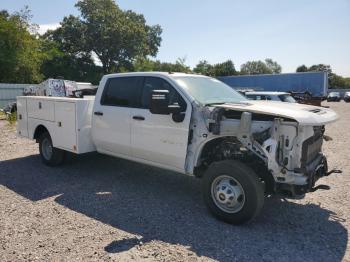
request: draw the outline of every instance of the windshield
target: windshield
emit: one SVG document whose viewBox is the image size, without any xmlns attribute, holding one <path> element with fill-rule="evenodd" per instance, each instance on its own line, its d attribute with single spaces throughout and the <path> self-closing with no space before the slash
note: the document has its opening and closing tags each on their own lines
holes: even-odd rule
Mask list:
<svg viewBox="0 0 350 262">
<path fill-rule="evenodd" d="M 340 96 L 340 93 L 336 92 L 332 92 L 328 95 L 331 97 L 336 96 Z"/>
<path fill-rule="evenodd" d="M 174 80 L 186 91 L 196 100 L 200 103 L 204 105 L 212 104 L 231 103 L 237 103 L 247 101 L 247 99 L 236 91 L 227 85 L 220 81 L 216 79 L 207 77 L 185 76 L 173 76 Z"/>
<path fill-rule="evenodd" d="M 284 102 L 296 103 L 296 101 L 291 95 L 287 95 L 288 94 L 284 95 L 279 95 L 280 100 Z"/>
</svg>

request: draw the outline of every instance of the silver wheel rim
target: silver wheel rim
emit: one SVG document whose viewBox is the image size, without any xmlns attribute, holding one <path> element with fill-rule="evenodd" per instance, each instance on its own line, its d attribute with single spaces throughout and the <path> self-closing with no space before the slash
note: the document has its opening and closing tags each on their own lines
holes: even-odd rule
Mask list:
<svg viewBox="0 0 350 262">
<path fill-rule="evenodd" d="M 48 138 L 45 138 L 42 143 L 42 153 L 44 157 L 46 160 L 50 160 L 52 156 L 52 152 L 53 150 L 52 145 Z"/>
<path fill-rule="evenodd" d="M 245 193 L 241 184 L 237 180 L 230 176 L 226 175 L 221 175 L 214 179 L 211 185 L 211 195 L 214 202 L 218 208 L 225 212 L 230 213 L 236 213 L 240 211 L 243 207 L 245 203 L 246 198 L 245 197 Z"/>
</svg>

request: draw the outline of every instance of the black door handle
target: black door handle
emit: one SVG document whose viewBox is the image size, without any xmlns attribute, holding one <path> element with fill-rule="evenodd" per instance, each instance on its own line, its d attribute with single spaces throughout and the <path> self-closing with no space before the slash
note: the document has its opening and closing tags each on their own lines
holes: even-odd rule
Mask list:
<svg viewBox="0 0 350 262">
<path fill-rule="evenodd" d="M 94 112 L 95 115 L 102 116 L 103 114 L 103 112 Z"/>
<path fill-rule="evenodd" d="M 145 120 L 145 117 L 141 116 L 133 116 L 133 119 L 141 121 Z"/>
</svg>

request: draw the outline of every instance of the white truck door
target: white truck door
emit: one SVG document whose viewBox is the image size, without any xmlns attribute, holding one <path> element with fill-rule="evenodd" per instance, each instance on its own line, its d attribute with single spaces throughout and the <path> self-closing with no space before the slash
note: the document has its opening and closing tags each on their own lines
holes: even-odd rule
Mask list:
<svg viewBox="0 0 350 262">
<path fill-rule="evenodd" d="M 117 77 L 108 79 L 102 93 L 100 101 L 95 101 L 93 113 L 93 123 L 92 136 L 98 152 L 115 155 L 126 155 L 131 156 L 131 135 L 131 124 L 132 120 L 131 115 L 131 107 L 135 105 L 140 97 L 142 85 L 142 77 Z"/>
<path fill-rule="evenodd" d="M 144 82 L 140 108 L 135 108 L 131 109 L 132 120 L 131 131 L 131 138 L 132 154 L 134 157 L 158 163 L 165 166 L 169 166 L 179 170 L 184 170 L 186 157 L 191 113 L 191 107 L 173 87 L 164 79 L 156 77 L 145 77 Z M 183 107 L 184 111 L 183 115 L 184 119 L 180 122 L 174 122 L 172 115 L 164 115 L 152 114 L 149 109 L 150 94 L 152 90 L 169 90 L 171 104 L 178 103 Z"/>
</svg>

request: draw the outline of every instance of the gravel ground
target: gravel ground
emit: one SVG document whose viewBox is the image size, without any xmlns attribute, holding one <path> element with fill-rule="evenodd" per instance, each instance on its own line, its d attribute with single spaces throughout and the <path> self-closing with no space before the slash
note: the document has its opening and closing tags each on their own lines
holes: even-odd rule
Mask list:
<svg viewBox="0 0 350 262">
<path fill-rule="evenodd" d="M 41 164 L 36 143 L 25 139 L 16 138 L 14 127 L 9 126 L 6 121 L 0 120 L 0 261 L 43 260 L 82 260 L 86 261 L 105 260 L 125 261 L 132 260 L 159 261 L 205 261 L 209 260 L 230 261 L 291 261 L 350 261 L 350 245 L 348 241 L 348 229 L 350 229 L 350 195 L 349 187 L 350 149 L 350 105 L 342 102 L 327 104 L 341 115 L 340 121 L 330 125 L 326 132 L 335 140 L 325 143 L 324 147 L 329 160 L 329 165 L 343 170 L 343 175 L 334 175 L 324 178 L 319 182 L 332 186 L 330 191 L 319 191 L 309 194 L 303 200 L 282 200 L 275 198 L 266 199 L 262 214 L 251 224 L 243 226 L 232 226 L 214 219 L 207 211 L 201 198 L 198 179 L 122 160 L 95 154 L 75 157 L 59 168 L 50 168 Z"/>
</svg>

